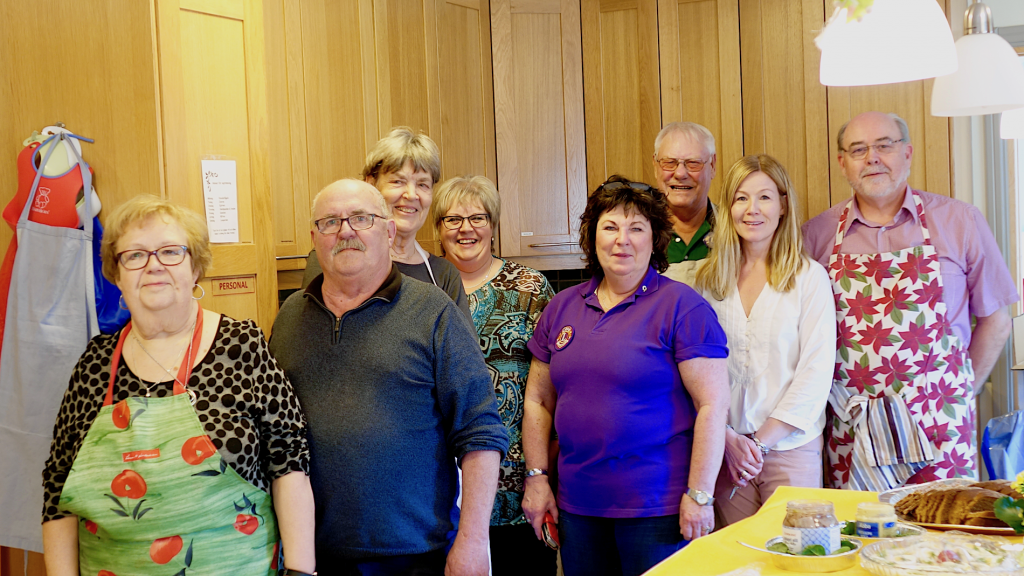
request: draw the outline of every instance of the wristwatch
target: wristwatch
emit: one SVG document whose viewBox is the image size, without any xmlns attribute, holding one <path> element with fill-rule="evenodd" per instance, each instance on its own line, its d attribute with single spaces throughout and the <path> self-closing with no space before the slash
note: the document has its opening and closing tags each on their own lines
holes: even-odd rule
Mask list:
<svg viewBox="0 0 1024 576">
<path fill-rule="evenodd" d="M 685 494 L 695 501 L 699 506 L 707 506 L 712 505 L 715 499 L 711 495 L 706 492 L 692 488 L 689 488 Z"/>
<path fill-rule="evenodd" d="M 526 471 L 526 477 L 532 477 L 542 475 L 548 475 L 547 470 L 542 469 L 538 468 L 534 468 Z"/>
</svg>

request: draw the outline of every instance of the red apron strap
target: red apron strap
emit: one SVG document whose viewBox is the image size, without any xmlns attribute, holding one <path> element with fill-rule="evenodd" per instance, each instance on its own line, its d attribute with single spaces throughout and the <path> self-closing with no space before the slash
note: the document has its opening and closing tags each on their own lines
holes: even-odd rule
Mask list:
<svg viewBox="0 0 1024 576">
<path fill-rule="evenodd" d="M 182 384 L 187 382 L 191 373 L 193 365 L 198 355 L 203 331 L 203 308 L 197 304 L 198 311 L 193 331 L 192 340 L 188 348 L 187 357 L 180 365 L 177 377 L 174 382 L 173 387 L 173 395 L 186 393 L 186 389 Z"/>
<path fill-rule="evenodd" d="M 203 307 L 198 306 L 197 318 L 194 326 L 192 339 L 187 356 L 182 362 L 173 385 L 173 395 L 185 393 L 186 389 L 180 383 L 188 380 L 192 367 L 198 354 L 200 342 L 202 338 L 203 320 Z M 121 331 L 111 362 L 110 378 L 103 405 L 107 406 L 112 405 L 113 389 L 124 343 L 132 328 L 132 323 L 131 319 Z"/>
</svg>

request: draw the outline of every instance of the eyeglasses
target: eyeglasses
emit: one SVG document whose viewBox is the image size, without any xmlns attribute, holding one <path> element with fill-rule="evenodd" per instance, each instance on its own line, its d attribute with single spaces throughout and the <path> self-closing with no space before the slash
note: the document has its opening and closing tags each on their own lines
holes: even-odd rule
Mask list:
<svg viewBox="0 0 1024 576">
<path fill-rule="evenodd" d="M 642 182 L 627 182 L 616 181 L 614 182 L 608 182 L 600 186 L 599 189 L 607 191 L 610 191 L 628 187 L 636 190 L 643 191 L 652 192 L 656 189 Z"/>
<path fill-rule="evenodd" d="M 127 250 L 116 254 L 117 261 L 127 270 L 136 270 L 144 268 L 147 266 L 152 256 L 156 256 L 158 262 L 165 266 L 173 266 L 181 264 L 184 260 L 188 252 L 188 247 L 183 245 L 167 245 L 152 251 L 140 250 Z"/>
<path fill-rule="evenodd" d="M 867 155 L 869 148 L 874 148 L 879 155 L 888 155 L 896 152 L 898 143 L 906 142 L 906 139 L 892 140 L 887 138 L 880 143 L 872 145 L 859 144 L 848 150 L 844 150 L 851 158 L 857 160 L 862 159 Z"/>
<path fill-rule="evenodd" d="M 482 214 L 474 214 L 466 217 L 451 215 L 453 216 L 446 216 L 441 219 L 442 222 L 447 229 L 454 230 L 461 228 L 464 221 L 468 220 L 472 228 L 481 228 L 486 226 L 490 219 L 490 215 L 481 213 Z"/>
<path fill-rule="evenodd" d="M 688 172 L 699 172 L 711 160 L 689 159 L 684 160 L 673 158 L 662 158 L 657 160 L 657 162 L 662 169 L 666 171 L 675 171 L 681 163 Z"/>
<path fill-rule="evenodd" d="M 320 233 L 326 235 L 335 234 L 340 232 L 345 222 L 348 222 L 353 231 L 361 231 L 372 227 L 374 223 L 374 218 L 383 218 L 382 216 L 371 214 L 356 214 L 348 218 L 328 217 L 322 218 L 314 221 L 314 224 Z"/>
</svg>

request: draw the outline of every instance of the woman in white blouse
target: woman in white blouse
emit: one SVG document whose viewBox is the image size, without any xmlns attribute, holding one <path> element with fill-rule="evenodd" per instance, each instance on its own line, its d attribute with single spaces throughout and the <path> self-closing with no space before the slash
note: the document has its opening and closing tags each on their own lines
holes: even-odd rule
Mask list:
<svg viewBox="0 0 1024 576">
<path fill-rule="evenodd" d="M 822 487 L 822 435 L 836 352 L 836 319 L 830 280 L 824 268 L 804 254 L 797 198 L 785 168 L 768 155 L 750 155 L 739 160 L 727 173 L 718 210 L 711 253 L 697 274 L 697 286 L 715 310 L 728 337 L 731 398 L 724 465 L 717 481 L 715 505 L 723 526 L 752 515 L 781 485 Z"/>
</svg>

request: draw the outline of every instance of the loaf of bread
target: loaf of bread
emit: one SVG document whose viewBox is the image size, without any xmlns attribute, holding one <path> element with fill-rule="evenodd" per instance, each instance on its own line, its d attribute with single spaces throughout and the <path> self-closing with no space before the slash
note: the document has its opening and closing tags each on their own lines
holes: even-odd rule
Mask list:
<svg viewBox="0 0 1024 576">
<path fill-rule="evenodd" d="M 988 489 L 1016 499 L 1020 499 L 1024 498 L 1021 494 L 1012 488 L 1012 483 L 1010 480 L 999 479 L 976 483 L 972 486 Z"/>
<path fill-rule="evenodd" d="M 977 526 L 1006 527 L 1005 523 L 995 517 L 993 510 L 995 501 L 1005 495 L 1017 497 L 1007 481 L 1004 486 L 1001 481 L 991 481 L 964 487 L 925 490 L 912 493 L 899 500 L 895 505 L 897 512 L 907 519 L 916 522 L 938 524 L 970 525 Z M 1005 493 L 992 488 L 1005 489 Z"/>
</svg>

